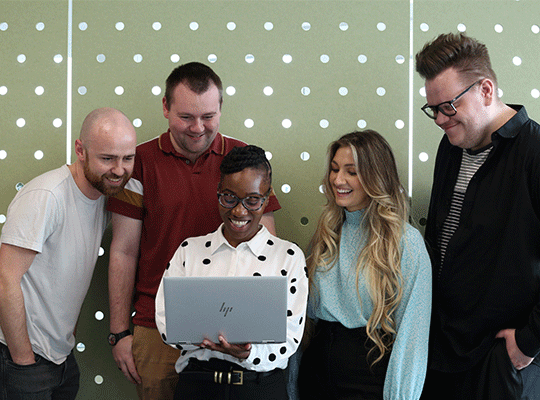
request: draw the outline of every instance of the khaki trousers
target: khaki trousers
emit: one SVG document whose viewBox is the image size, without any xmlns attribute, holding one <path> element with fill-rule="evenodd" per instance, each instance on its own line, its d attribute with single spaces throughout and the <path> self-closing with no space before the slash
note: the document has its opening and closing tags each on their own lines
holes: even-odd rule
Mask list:
<svg viewBox="0 0 540 400">
<path fill-rule="evenodd" d="M 158 330 L 154 328 L 150 328 L 136 325 L 134 329 L 132 352 L 138 373 L 143 381 L 136 388 L 140 400 L 171 400 L 173 399 L 179 376 L 175 369 L 175 364 L 180 355 L 180 351 L 165 344 L 162 340 Z"/>
</svg>

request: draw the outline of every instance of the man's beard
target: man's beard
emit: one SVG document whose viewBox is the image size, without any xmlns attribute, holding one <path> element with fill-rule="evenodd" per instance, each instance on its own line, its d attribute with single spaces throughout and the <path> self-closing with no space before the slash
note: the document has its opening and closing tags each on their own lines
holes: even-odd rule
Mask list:
<svg viewBox="0 0 540 400">
<path fill-rule="evenodd" d="M 104 195 L 109 196 L 113 196 L 121 192 L 126 184 L 130 177 L 127 173 L 122 176 L 122 183 L 118 186 L 111 186 L 107 185 L 107 175 L 111 178 L 117 179 L 121 177 L 111 174 L 106 174 L 99 176 L 91 171 L 89 166 L 88 159 L 85 159 L 83 166 L 84 174 L 86 178 L 93 187 Z"/>
</svg>

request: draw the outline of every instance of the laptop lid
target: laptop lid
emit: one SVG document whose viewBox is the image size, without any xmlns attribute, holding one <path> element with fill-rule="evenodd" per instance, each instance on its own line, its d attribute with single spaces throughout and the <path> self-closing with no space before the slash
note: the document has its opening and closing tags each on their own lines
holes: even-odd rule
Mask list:
<svg viewBox="0 0 540 400">
<path fill-rule="evenodd" d="M 167 343 L 176 344 L 199 344 L 206 338 L 219 344 L 218 336 L 222 334 L 229 343 L 281 343 L 286 341 L 287 317 L 287 278 L 283 276 L 221 277 L 172 277 L 166 276 L 163 285 L 165 304 L 166 328 Z"/>
</svg>

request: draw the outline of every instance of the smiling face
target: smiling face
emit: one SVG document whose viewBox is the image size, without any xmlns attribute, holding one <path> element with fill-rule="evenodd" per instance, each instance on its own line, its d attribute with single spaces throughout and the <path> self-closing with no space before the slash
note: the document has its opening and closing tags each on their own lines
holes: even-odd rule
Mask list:
<svg viewBox="0 0 540 400">
<path fill-rule="evenodd" d="M 121 113 L 115 109 L 102 108 L 94 111 L 85 119 L 80 138 L 75 141 L 75 151 L 78 159 L 76 164 L 82 166 L 82 174 L 78 174 L 76 180 L 79 187 L 86 196 L 92 199 L 96 199 L 103 195 L 111 196 L 121 192 L 133 172 L 136 147 L 136 135 L 132 123 Z"/>
<path fill-rule="evenodd" d="M 337 205 L 346 208 L 349 212 L 360 210 L 365 208 L 369 205 L 370 199 L 366 193 L 358 177 L 354 160 L 352 150 L 349 146 L 343 146 L 337 150 L 332 160 L 330 166 L 329 181 Z"/>
<path fill-rule="evenodd" d="M 223 229 L 223 234 L 232 247 L 236 247 L 243 242 L 248 241 L 256 235 L 260 228 L 259 224 L 268 200 L 267 198 L 262 207 L 256 211 L 248 211 L 240 201 L 233 209 L 226 208 L 219 204 L 219 212 L 224 224 Z M 270 189 L 270 184 L 266 172 L 258 169 L 247 168 L 243 170 L 232 174 L 224 175 L 220 184 L 219 191 L 223 193 L 233 194 L 240 199 L 251 196 L 264 197 Z"/>
<path fill-rule="evenodd" d="M 169 121 L 169 125 L 170 133 L 173 145 L 176 151 L 194 162 L 198 157 L 208 149 L 218 132 L 221 112 L 220 95 L 218 88 L 212 83 L 207 91 L 201 94 L 197 94 L 184 84 L 180 82 L 173 91 L 171 104 L 167 104 L 165 97 L 163 99 L 163 109 L 164 115 Z"/>
<path fill-rule="evenodd" d="M 489 144 L 491 140 L 491 133 L 487 125 L 490 120 L 486 108 L 493 91 L 489 80 L 485 80 L 474 86 L 454 103 L 457 113 L 450 117 L 439 112 L 435 122 L 446 134 L 451 144 L 466 149 L 477 150 Z M 425 82 L 426 100 L 429 105 L 435 105 L 453 99 L 473 82 L 464 82 L 459 73 L 453 68 L 448 68 L 432 79 Z"/>
</svg>

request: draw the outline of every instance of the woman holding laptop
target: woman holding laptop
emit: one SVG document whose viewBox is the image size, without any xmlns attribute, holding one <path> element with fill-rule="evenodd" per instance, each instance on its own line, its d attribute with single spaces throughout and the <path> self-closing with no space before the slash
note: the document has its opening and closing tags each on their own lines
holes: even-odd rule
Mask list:
<svg viewBox="0 0 540 400">
<path fill-rule="evenodd" d="M 235 147 L 223 160 L 221 167 L 221 179 L 217 191 L 218 205 L 223 224 L 214 232 L 205 236 L 188 239 L 181 244 L 171 260 L 163 276 L 286 276 L 288 285 L 287 298 L 287 337 L 285 343 L 273 344 L 231 344 L 221 335 L 217 343 L 205 339 L 198 345 L 181 346 L 181 355 L 176 364 L 179 380 L 174 399 L 211 399 L 282 400 L 287 399 L 286 383 L 284 373 L 289 357 L 294 354 L 302 338 L 305 319 L 308 281 L 306 276 L 304 255 L 298 246 L 271 235 L 260 222 L 271 191 L 271 167 L 263 150 L 255 146 Z M 167 342 L 163 287 L 163 279 L 156 296 L 156 322 L 164 341 Z"/>
<path fill-rule="evenodd" d="M 300 399 L 403 399 L 414 400 L 420 397 L 426 372 L 428 336 L 431 305 L 431 272 L 430 261 L 420 233 L 407 223 L 409 217 L 407 196 L 399 181 L 395 160 L 387 141 L 374 130 L 346 134 L 331 144 L 328 153 L 326 174 L 323 183 L 327 200 L 311 244 L 311 255 L 307 258 L 310 283 L 310 296 L 308 315 L 316 324 L 309 344 L 302 357 L 299 374 Z"/>
</svg>

